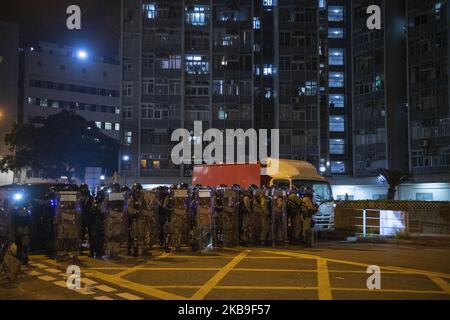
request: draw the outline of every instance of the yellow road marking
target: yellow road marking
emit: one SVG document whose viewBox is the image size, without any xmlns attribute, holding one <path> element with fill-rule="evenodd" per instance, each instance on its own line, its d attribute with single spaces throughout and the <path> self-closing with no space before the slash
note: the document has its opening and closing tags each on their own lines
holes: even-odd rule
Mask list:
<svg viewBox="0 0 450 320">
<path fill-rule="evenodd" d="M 115 300 L 111 298 L 106 296 L 98 296 L 93 298 L 96 300 L 106 300 L 104 301 L 109 300 Z"/>
<path fill-rule="evenodd" d="M 246 250 L 247 251 L 242 252 L 235 257 L 226 265 L 221 269 L 201 287 L 191 298 L 195 300 L 202 300 L 232 269 L 248 255 L 250 251 Z"/>
<path fill-rule="evenodd" d="M 42 275 L 42 273 L 40 272 L 34 271 L 34 270 L 32 271 L 26 271 L 27 274 L 31 276 L 35 276 Z"/>
<path fill-rule="evenodd" d="M 49 276 L 41 276 L 37 278 L 44 281 L 51 281 L 56 280 L 56 278 Z"/>
<path fill-rule="evenodd" d="M 402 293 L 421 294 L 443 294 L 445 293 L 441 291 L 431 290 L 417 290 L 397 289 L 381 289 L 371 290 L 367 288 L 332 288 L 333 291 L 338 291 L 359 292 L 363 292 L 378 293 L 376 292 L 385 293 Z"/>
<path fill-rule="evenodd" d="M 56 285 L 57 285 L 63 288 L 66 288 L 67 290 L 67 282 L 65 281 L 56 281 L 52 283 Z"/>
<path fill-rule="evenodd" d="M 216 286 L 215 289 L 234 290 L 276 290 L 297 291 L 302 291 L 309 290 L 314 291 L 318 289 L 317 287 L 311 287 L 291 286 L 285 286 L 281 287 L 271 286 Z"/>
<path fill-rule="evenodd" d="M 141 268 L 150 261 L 146 261 L 136 266 L 128 268 L 123 271 L 116 274 L 115 275 L 115 276 L 120 277 L 127 275 L 139 270 Z M 172 254 L 170 253 L 163 253 L 163 254 L 155 258 L 155 259 L 159 259 L 166 258 Z"/>
<path fill-rule="evenodd" d="M 143 298 L 136 296 L 132 294 L 126 293 L 121 293 L 116 295 L 118 296 L 125 299 L 130 300 L 144 300 Z"/>
<path fill-rule="evenodd" d="M 398 267 L 394 267 L 390 266 L 389 269 L 392 270 L 398 271 L 403 273 L 418 274 L 443 278 L 450 278 L 450 274 L 437 272 L 423 270 L 413 269 Z"/>
<path fill-rule="evenodd" d="M 106 285 L 98 285 L 96 286 L 95 287 L 95 288 L 108 293 L 110 292 L 117 291 L 117 290 L 113 288 Z"/>
<path fill-rule="evenodd" d="M 47 269 L 43 269 L 46 271 L 53 274 L 59 273 L 63 273 L 61 271 L 53 268 L 49 268 Z"/>
<path fill-rule="evenodd" d="M 331 287 L 328 270 L 327 261 L 328 260 L 322 259 L 318 259 L 317 261 L 318 283 L 318 294 L 319 300 L 332 300 L 332 296 Z"/>
<path fill-rule="evenodd" d="M 91 277 L 108 282 L 126 289 L 130 289 L 134 291 L 138 292 L 154 297 L 165 300 L 186 300 L 186 298 L 178 295 L 166 292 L 161 290 L 137 283 L 123 279 L 113 275 L 109 275 L 98 272 L 99 271 L 92 270 L 87 274 Z M 41 261 L 57 267 L 58 264 L 54 261 L 49 259 Z"/>
<path fill-rule="evenodd" d="M 446 293 L 444 294 L 450 294 L 450 285 L 447 281 L 442 279 L 442 278 L 434 276 L 430 276 L 428 277 Z"/>
</svg>

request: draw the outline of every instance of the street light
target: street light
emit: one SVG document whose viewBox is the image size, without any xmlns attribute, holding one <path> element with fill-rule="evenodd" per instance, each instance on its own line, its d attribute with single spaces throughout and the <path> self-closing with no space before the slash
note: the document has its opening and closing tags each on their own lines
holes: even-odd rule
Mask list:
<svg viewBox="0 0 450 320">
<path fill-rule="evenodd" d="M 124 183 L 125 187 L 127 185 L 126 181 L 127 179 L 127 169 L 128 163 L 130 159 L 130 156 L 128 155 L 123 155 L 122 159 L 125 164 L 124 169 Z"/>
<path fill-rule="evenodd" d="M 78 58 L 82 60 L 83 60 L 87 59 L 88 55 L 88 53 L 84 50 L 80 49 L 79 51 L 78 49 L 77 56 Z"/>
</svg>

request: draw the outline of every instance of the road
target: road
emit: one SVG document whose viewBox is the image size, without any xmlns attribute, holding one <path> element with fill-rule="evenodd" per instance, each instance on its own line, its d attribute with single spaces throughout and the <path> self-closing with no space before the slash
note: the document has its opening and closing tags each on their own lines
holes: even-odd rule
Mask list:
<svg viewBox="0 0 450 320">
<path fill-rule="evenodd" d="M 83 256 L 80 262 L 82 289 L 70 290 L 66 287 L 66 273 L 67 263 L 58 263 L 44 256 L 35 255 L 31 257 L 31 263 L 20 276 L 17 284 L 8 284 L 5 279 L 0 280 L 0 299 L 37 299 L 52 300 L 56 299 L 123 300 L 162 299 L 167 300 L 192 299 L 197 300 L 208 299 L 229 300 L 233 299 L 308 300 L 373 299 L 377 300 L 406 299 L 450 299 L 450 246 L 430 247 L 414 245 L 373 244 L 338 242 L 325 242 L 312 249 L 305 249 L 293 247 L 267 248 L 228 248 L 217 251 L 191 253 L 187 247 L 180 252 L 168 254 L 155 249 L 151 258 L 118 262 L 91 259 Z M 371 290 L 367 289 L 367 268 L 370 264 L 381 267 L 381 289 Z"/>
</svg>

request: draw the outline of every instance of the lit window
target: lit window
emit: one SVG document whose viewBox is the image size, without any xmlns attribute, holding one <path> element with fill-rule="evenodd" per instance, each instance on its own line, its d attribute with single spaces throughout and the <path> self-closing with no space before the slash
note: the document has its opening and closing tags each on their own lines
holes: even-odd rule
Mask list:
<svg viewBox="0 0 450 320">
<path fill-rule="evenodd" d="M 268 99 L 272 98 L 272 89 L 270 88 L 265 88 L 265 98 Z"/>
<path fill-rule="evenodd" d="M 326 6 L 326 1 L 324 0 L 319 0 L 319 7 L 320 9 L 324 9 Z"/>
<path fill-rule="evenodd" d="M 329 6 L 328 11 L 328 20 L 331 21 L 343 21 L 344 19 L 344 7 L 342 6 Z"/>
<path fill-rule="evenodd" d="M 115 123 L 115 131 L 120 131 L 120 123 Z"/>
<path fill-rule="evenodd" d="M 112 130 L 112 123 L 106 122 L 105 123 L 105 130 Z"/>
<path fill-rule="evenodd" d="M 273 0 L 262 0 L 263 4 L 263 6 L 272 6 L 273 4 Z"/>
<path fill-rule="evenodd" d="M 344 132 L 345 130 L 345 121 L 343 116 L 330 116 L 329 119 L 329 128 L 330 132 Z"/>
<path fill-rule="evenodd" d="M 335 174 L 342 174 L 346 172 L 345 166 L 345 162 L 341 161 L 331 161 L 331 172 Z"/>
<path fill-rule="evenodd" d="M 218 119 L 221 120 L 226 120 L 228 118 L 227 115 L 227 114 L 224 107 L 222 105 L 219 109 L 218 115 Z"/>
<path fill-rule="evenodd" d="M 330 72 L 329 75 L 329 87 L 335 87 L 333 88 L 340 87 L 344 87 L 344 74 L 341 72 Z"/>
<path fill-rule="evenodd" d="M 254 17 L 253 20 L 253 29 L 260 29 L 261 25 L 260 18 L 258 17 Z"/>
<path fill-rule="evenodd" d="M 55 109 L 59 108 L 59 102 L 57 101 L 53 101 L 52 104 L 52 108 L 56 108 Z"/>
<path fill-rule="evenodd" d="M 263 69 L 263 73 L 266 77 L 268 75 L 272 75 L 272 73 L 273 69 L 272 64 L 266 64 L 268 65 L 264 65 Z"/>
<path fill-rule="evenodd" d="M 100 129 L 102 129 L 102 123 L 99 121 L 95 121 L 96 126 Z"/>
<path fill-rule="evenodd" d="M 344 108 L 344 95 L 340 94 L 335 94 L 331 95 L 329 99 L 330 99 L 330 108 Z"/>
<path fill-rule="evenodd" d="M 126 131 L 125 134 L 125 143 L 127 144 L 131 144 L 132 142 L 132 132 L 130 131 Z"/>
<path fill-rule="evenodd" d="M 48 105 L 48 99 L 40 99 L 40 101 L 39 105 L 42 107 L 47 107 Z"/>
<path fill-rule="evenodd" d="M 194 55 L 190 55 L 186 56 L 186 72 L 189 74 L 208 74 L 209 70 L 209 65 L 208 60 L 206 56 Z"/>
<path fill-rule="evenodd" d="M 344 29 L 342 28 L 329 28 L 329 33 L 328 31 L 329 38 L 342 39 L 344 38 Z"/>
<path fill-rule="evenodd" d="M 329 140 L 330 154 L 336 155 L 340 155 L 345 154 L 345 141 L 342 139 L 331 139 Z"/>
<path fill-rule="evenodd" d="M 208 16 L 209 7 L 205 6 L 195 6 L 190 8 L 186 8 L 186 23 L 190 24 L 194 26 L 203 26 L 207 24 Z"/>
<path fill-rule="evenodd" d="M 224 80 L 213 80 L 213 94 L 216 95 L 223 95 L 224 93 Z"/>
<path fill-rule="evenodd" d="M 340 66 L 344 65 L 344 49 L 336 48 L 330 48 L 329 51 L 329 64 L 331 65 L 335 65 Z"/>
<path fill-rule="evenodd" d="M 146 18 L 151 20 L 155 19 L 157 15 L 156 6 L 156 5 L 152 3 L 153 4 L 143 4 L 143 11 Z"/>
</svg>

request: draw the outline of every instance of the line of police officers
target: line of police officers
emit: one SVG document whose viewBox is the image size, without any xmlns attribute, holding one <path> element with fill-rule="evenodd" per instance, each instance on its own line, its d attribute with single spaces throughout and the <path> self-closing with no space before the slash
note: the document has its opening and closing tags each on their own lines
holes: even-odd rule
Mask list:
<svg viewBox="0 0 450 320">
<path fill-rule="evenodd" d="M 194 250 L 237 245 L 250 246 L 254 245 L 299 244 L 306 246 L 312 246 L 313 215 L 317 212 L 317 206 L 313 200 L 313 190 L 309 188 L 302 188 L 290 190 L 252 186 L 243 190 L 239 186 L 208 188 L 197 186 L 190 188 L 185 184 L 175 185 L 170 188 L 161 187 L 146 192 L 139 183 L 135 183 L 131 190 L 116 183 L 109 188 L 103 188 L 97 191 L 96 196 L 92 196 L 87 185 L 81 185 L 78 191 L 65 190 L 60 192 L 50 189 L 47 195 L 47 200 L 51 219 L 47 219 L 43 225 L 50 234 L 55 235 L 49 241 L 49 248 L 57 258 L 69 257 L 75 260 L 82 250 L 82 244 L 88 240 L 90 256 L 96 258 L 104 257 L 119 258 L 130 256 L 150 256 L 153 246 L 160 246 L 167 252 L 178 250 L 185 244 Z M 29 248 L 29 210 L 18 210 L 17 206 L 12 206 L 6 215 L 16 222 L 12 228 L 13 237 L 18 247 L 18 255 L 26 264 Z"/>
</svg>

